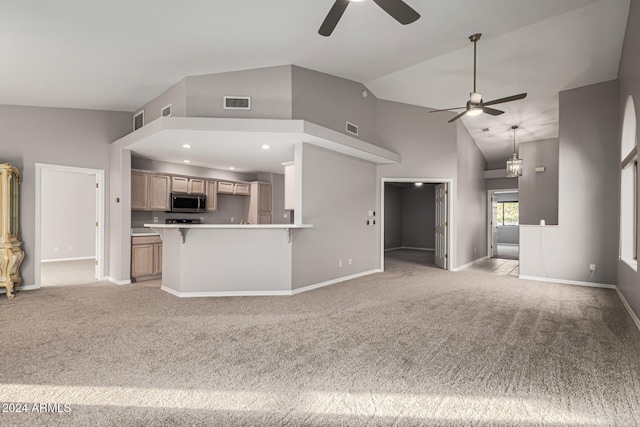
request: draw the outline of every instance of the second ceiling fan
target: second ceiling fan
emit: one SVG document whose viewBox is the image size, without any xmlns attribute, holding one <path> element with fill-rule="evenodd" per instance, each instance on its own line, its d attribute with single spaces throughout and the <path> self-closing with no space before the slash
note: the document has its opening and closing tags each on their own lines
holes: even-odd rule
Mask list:
<svg viewBox="0 0 640 427">
<path fill-rule="evenodd" d="M 466 110 L 447 121 L 450 123 L 465 115 L 473 116 L 485 113 L 494 116 L 502 115 L 505 112 L 503 111 L 487 107 L 489 106 L 522 99 L 526 97 L 528 93 L 521 93 L 519 94 L 484 102 L 481 94 L 476 92 L 476 54 L 477 52 L 476 45 L 482 34 L 478 33 L 471 36 L 469 38 L 474 45 L 474 60 L 473 83 L 473 91 L 470 95 L 470 98 L 465 107 L 457 107 L 430 111 L 430 113 L 455 110 L 464 108 Z"/>
<path fill-rule="evenodd" d="M 379 6 L 400 23 L 404 25 L 411 23 L 420 18 L 419 14 L 402 0 L 372 0 Z M 353 1 L 362 1 L 360 0 L 336 0 L 322 24 L 319 30 L 319 34 L 323 36 L 328 36 L 332 33 L 350 2 Z"/>
</svg>

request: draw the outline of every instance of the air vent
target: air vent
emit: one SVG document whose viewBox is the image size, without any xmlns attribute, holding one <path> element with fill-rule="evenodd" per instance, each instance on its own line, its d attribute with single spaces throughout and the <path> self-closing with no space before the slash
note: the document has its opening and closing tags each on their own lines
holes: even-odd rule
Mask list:
<svg viewBox="0 0 640 427">
<path fill-rule="evenodd" d="M 170 104 L 165 107 L 161 109 L 161 116 L 163 117 L 167 117 L 172 115 L 172 104 Z"/>
<path fill-rule="evenodd" d="M 224 109 L 247 110 L 251 109 L 251 97 L 228 96 L 224 96 Z"/>
<path fill-rule="evenodd" d="M 346 122 L 346 131 L 352 134 L 357 136 L 358 134 L 358 126 L 355 125 L 349 122 Z"/>
<path fill-rule="evenodd" d="M 134 131 L 144 126 L 144 110 L 141 111 L 134 115 L 133 120 L 133 129 Z"/>
</svg>

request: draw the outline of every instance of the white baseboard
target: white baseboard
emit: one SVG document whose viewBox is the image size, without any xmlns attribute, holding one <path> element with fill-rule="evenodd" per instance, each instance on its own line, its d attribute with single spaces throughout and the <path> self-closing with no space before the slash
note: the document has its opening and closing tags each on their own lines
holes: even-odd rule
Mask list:
<svg viewBox="0 0 640 427">
<path fill-rule="evenodd" d="M 234 291 L 212 292 L 180 292 L 162 285 L 161 290 L 165 291 L 175 296 L 183 298 L 198 297 L 226 297 L 249 296 L 292 296 L 304 292 L 323 287 L 346 281 L 361 277 L 375 273 L 381 272 L 380 268 L 375 270 L 372 270 L 319 283 L 292 290 L 255 291 Z"/>
<path fill-rule="evenodd" d="M 463 265 L 459 267 L 452 268 L 451 271 L 456 272 L 461 271 L 471 266 L 484 260 L 488 259 L 488 256 L 484 256 L 475 260 Z"/>
<path fill-rule="evenodd" d="M 640 320 L 631 307 L 622 293 L 617 286 L 615 288 L 616 292 L 621 300 L 638 329 L 640 330 Z"/>
<path fill-rule="evenodd" d="M 428 248 L 410 247 L 403 246 L 399 247 L 391 248 L 383 250 L 386 252 L 400 250 L 409 250 L 424 251 L 428 251 L 435 252 L 435 248 Z"/>
<path fill-rule="evenodd" d="M 293 295 L 327 286 L 354 279 L 376 273 L 382 272 L 382 269 L 375 269 L 360 273 L 335 279 L 295 289 L 291 291 L 292 296 Z"/>
<path fill-rule="evenodd" d="M 94 256 L 91 256 L 87 257 L 77 257 L 69 258 L 51 259 L 41 260 L 41 263 L 58 262 L 68 261 L 89 260 L 94 260 L 97 258 Z"/>
<path fill-rule="evenodd" d="M 112 277 L 106 277 L 106 280 L 118 285 L 126 285 L 131 284 L 131 280 L 118 280 Z"/>
<path fill-rule="evenodd" d="M 531 276 L 519 275 L 520 280 L 521 279 L 544 282 L 565 284 L 581 286 L 602 288 L 611 289 L 616 289 L 616 286 L 612 284 L 607 284 L 592 282 L 577 281 L 560 279 L 552 278 L 539 277 Z"/>
<path fill-rule="evenodd" d="M 41 287 L 34 284 L 30 285 L 20 285 L 18 289 L 19 293 L 21 291 L 27 291 L 39 289 Z M 6 289 L 7 288 L 4 287 L 0 288 L 0 294 L 6 294 Z M 15 288 L 12 292 L 15 294 Z"/>
</svg>

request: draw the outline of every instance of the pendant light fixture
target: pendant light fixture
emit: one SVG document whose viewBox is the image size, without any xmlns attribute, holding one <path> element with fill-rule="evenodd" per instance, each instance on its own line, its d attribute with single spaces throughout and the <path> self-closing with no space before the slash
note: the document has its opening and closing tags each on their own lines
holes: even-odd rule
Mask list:
<svg viewBox="0 0 640 427">
<path fill-rule="evenodd" d="M 518 126 L 512 126 L 513 134 L 513 141 L 514 149 L 512 157 L 506 162 L 507 166 L 507 173 L 506 177 L 511 178 L 518 177 L 522 175 L 523 165 L 523 161 L 517 157 L 516 148 L 516 141 L 515 136 Z"/>
</svg>

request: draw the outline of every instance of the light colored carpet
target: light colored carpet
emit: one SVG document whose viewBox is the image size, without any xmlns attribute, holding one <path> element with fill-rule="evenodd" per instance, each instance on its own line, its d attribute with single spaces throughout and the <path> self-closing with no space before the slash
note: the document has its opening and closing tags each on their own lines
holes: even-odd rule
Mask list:
<svg viewBox="0 0 640 427">
<path fill-rule="evenodd" d="M 613 290 L 531 282 L 477 270 L 452 273 L 410 261 L 414 254 L 397 251 L 389 254 L 385 272 L 290 297 L 256 297 L 179 299 L 155 287 L 137 284 L 120 287 L 105 283 L 23 291 L 12 300 L 0 299 L 0 323 L 2 327 L 2 362 L 0 369 L 0 402 L 25 402 L 31 411 L 33 403 L 68 403 L 69 413 L 0 413 L 0 424 L 15 426 L 180 426 L 640 426 L 640 334 Z"/>
<path fill-rule="evenodd" d="M 95 259 L 88 259 L 86 260 L 77 260 L 65 261 L 45 262 L 41 263 L 41 286 L 64 286 L 85 284 L 89 283 L 96 282 L 95 275 Z"/>
</svg>

